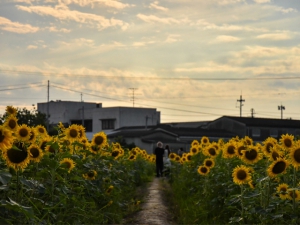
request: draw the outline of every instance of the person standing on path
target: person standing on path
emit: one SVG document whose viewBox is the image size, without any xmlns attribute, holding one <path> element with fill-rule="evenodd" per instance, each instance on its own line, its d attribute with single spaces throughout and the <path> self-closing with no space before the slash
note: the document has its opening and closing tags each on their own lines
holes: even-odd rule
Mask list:
<svg viewBox="0 0 300 225">
<path fill-rule="evenodd" d="M 169 175 L 170 171 L 171 163 L 169 157 L 170 153 L 171 153 L 169 145 L 165 145 L 165 148 L 163 157 L 163 161 L 164 169 L 163 167 L 164 176 L 168 177 L 167 176 Z"/>
<path fill-rule="evenodd" d="M 156 176 L 159 177 L 163 175 L 163 169 L 164 165 L 163 164 L 163 160 L 164 152 L 163 143 L 159 141 L 157 144 L 157 146 L 154 151 L 154 153 L 156 156 Z"/>
</svg>

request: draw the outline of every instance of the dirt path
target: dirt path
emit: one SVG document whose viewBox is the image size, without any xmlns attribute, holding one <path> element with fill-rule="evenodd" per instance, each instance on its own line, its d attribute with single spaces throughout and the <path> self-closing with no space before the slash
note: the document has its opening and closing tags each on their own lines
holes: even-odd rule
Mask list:
<svg viewBox="0 0 300 225">
<path fill-rule="evenodd" d="M 166 199 L 163 195 L 164 189 L 167 182 L 162 179 L 166 178 L 154 178 L 148 188 L 147 195 L 144 200 L 144 202 L 141 206 L 141 210 L 137 212 L 132 220 L 129 224 L 154 225 L 175 225 L 172 215 L 169 211 L 168 206 Z"/>
</svg>

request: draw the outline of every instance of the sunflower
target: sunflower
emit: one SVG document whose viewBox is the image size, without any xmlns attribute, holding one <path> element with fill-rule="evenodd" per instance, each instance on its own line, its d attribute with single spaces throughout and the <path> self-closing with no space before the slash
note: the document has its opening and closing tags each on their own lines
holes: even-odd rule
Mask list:
<svg viewBox="0 0 300 225">
<path fill-rule="evenodd" d="M 71 170 L 75 168 L 75 163 L 72 159 L 68 158 L 64 158 L 64 159 L 60 161 L 60 165 L 61 165 L 68 169 L 68 173 L 70 173 Z"/>
<path fill-rule="evenodd" d="M 30 161 L 30 154 L 24 143 L 18 142 L 16 142 L 12 147 L 4 151 L 2 151 L 3 158 L 6 160 L 6 163 L 8 167 L 11 167 L 16 170 L 16 171 L 20 169 L 23 170 L 27 167 Z"/>
<path fill-rule="evenodd" d="M 16 131 L 18 127 L 18 121 L 17 123 L 18 119 L 13 115 L 11 115 L 4 121 L 6 122 L 2 125 L 12 131 Z"/>
<path fill-rule="evenodd" d="M 4 151 L 5 150 L 11 148 L 13 144 L 14 138 L 11 131 L 4 127 L 5 126 L 0 126 L 0 150 Z"/>
<path fill-rule="evenodd" d="M 279 184 L 277 188 L 276 187 L 277 192 L 279 195 L 282 200 L 283 198 L 283 200 L 288 198 L 288 184 L 284 183 L 280 183 L 282 184 Z"/>
<path fill-rule="evenodd" d="M 218 153 L 216 149 L 215 146 L 211 145 L 209 145 L 205 147 L 203 153 L 205 155 L 211 157 L 215 157 L 219 154 Z"/>
<path fill-rule="evenodd" d="M 294 135 L 293 137 L 293 135 L 285 134 L 287 135 L 282 135 L 280 141 L 280 142 L 284 148 L 285 147 L 287 149 L 288 149 L 292 148 L 293 144 Z"/>
<path fill-rule="evenodd" d="M 190 152 L 192 155 L 196 155 L 198 152 L 198 146 L 193 146 L 190 148 Z"/>
<path fill-rule="evenodd" d="M 45 127 L 41 125 L 37 125 L 35 128 L 36 134 L 37 132 L 37 136 L 41 136 L 44 137 L 48 135 L 47 131 Z"/>
<path fill-rule="evenodd" d="M 287 160 L 283 158 L 279 158 L 270 165 L 267 170 L 269 177 L 274 178 L 278 175 L 281 174 L 285 173 L 287 168 L 289 164 Z"/>
<path fill-rule="evenodd" d="M 249 171 L 249 168 L 243 165 L 242 165 L 234 168 L 232 175 L 234 183 L 239 184 L 237 185 L 247 184 L 251 179 L 251 175 Z"/>
<path fill-rule="evenodd" d="M 208 158 L 206 159 L 205 159 L 203 164 L 205 164 L 203 165 L 211 169 L 212 168 L 215 166 L 215 162 L 214 159 Z"/>
<path fill-rule="evenodd" d="M 297 170 L 300 165 L 300 144 L 297 143 L 291 150 L 289 153 L 289 156 L 291 164 L 292 164 Z"/>
<path fill-rule="evenodd" d="M 78 125 L 78 130 L 79 134 L 78 139 L 80 140 L 86 138 L 85 127 L 81 125 Z"/>
<path fill-rule="evenodd" d="M 272 137 L 268 137 L 263 143 L 262 150 L 264 154 L 264 155 L 269 156 L 271 153 L 272 148 L 276 146 L 274 145 L 277 145 L 277 141 L 276 139 Z"/>
<path fill-rule="evenodd" d="M 287 199 L 291 200 L 295 199 L 295 201 L 299 201 L 300 199 L 300 191 L 298 190 L 288 190 L 288 194 Z"/>
<path fill-rule="evenodd" d="M 114 150 L 111 152 L 111 156 L 115 159 L 117 159 L 121 156 L 120 151 L 121 150 Z"/>
<path fill-rule="evenodd" d="M 243 140 L 244 144 L 247 145 L 253 145 L 253 141 L 249 136 L 245 136 Z"/>
<path fill-rule="evenodd" d="M 204 147 L 205 146 L 210 143 L 209 138 L 205 136 L 204 135 L 201 139 L 201 143 Z"/>
<path fill-rule="evenodd" d="M 62 132 L 66 129 L 63 123 L 61 122 L 59 122 L 57 126 L 58 126 L 58 127 Z"/>
<path fill-rule="evenodd" d="M 28 141 L 31 143 L 34 143 L 36 141 L 37 133 L 36 135 L 36 130 L 34 128 L 30 128 L 30 137 Z"/>
<path fill-rule="evenodd" d="M 231 141 L 227 143 L 223 146 L 223 158 L 232 158 L 238 155 L 236 154 L 237 150 L 236 143 L 232 141 Z"/>
<path fill-rule="evenodd" d="M 23 124 L 19 126 L 18 127 L 15 133 L 18 140 L 21 141 L 28 141 L 30 139 L 31 129 L 25 124 Z"/>
<path fill-rule="evenodd" d="M 137 160 L 136 159 L 136 155 L 130 154 L 128 158 L 128 160 L 133 161 Z"/>
<path fill-rule="evenodd" d="M 97 176 L 97 172 L 95 170 L 91 170 L 87 173 L 82 175 L 84 179 L 89 180 L 95 180 L 96 176 Z"/>
<path fill-rule="evenodd" d="M 57 152 L 58 152 L 59 149 L 56 149 L 56 145 L 53 143 L 49 144 L 47 144 L 45 148 L 45 152 L 47 152 L 55 154 Z"/>
<path fill-rule="evenodd" d="M 92 142 L 92 145 L 96 145 L 100 147 L 101 148 L 106 145 L 107 141 L 107 137 L 105 133 L 103 132 L 99 132 L 95 134 L 94 135 L 91 142 Z"/>
<path fill-rule="evenodd" d="M 191 144 L 191 146 L 196 146 L 197 147 L 199 145 L 199 141 L 197 140 L 193 140 Z"/>
<path fill-rule="evenodd" d="M 191 161 L 192 159 L 193 154 L 189 153 L 187 153 L 185 159 L 186 157 L 186 161 Z"/>
<path fill-rule="evenodd" d="M 106 189 L 106 194 L 108 194 L 109 195 L 112 191 L 114 188 L 113 184 L 112 186 L 111 184 L 107 190 Z"/>
<path fill-rule="evenodd" d="M 181 157 L 178 155 L 176 155 L 175 160 L 176 162 L 180 162 Z"/>
<path fill-rule="evenodd" d="M 247 149 L 245 145 L 244 146 L 244 142 L 238 142 L 237 145 L 236 152 L 237 156 L 241 159 L 243 155 L 243 150 L 246 150 Z"/>
<path fill-rule="evenodd" d="M 276 146 L 272 148 L 271 151 L 270 155 L 268 155 L 269 160 L 274 161 L 278 159 L 278 158 L 282 158 L 283 157 L 283 153 L 278 149 L 277 150 Z"/>
<path fill-rule="evenodd" d="M 199 166 L 197 170 L 197 172 L 201 175 L 202 175 L 206 176 L 210 171 L 210 169 L 206 166 Z"/>
<path fill-rule="evenodd" d="M 17 114 L 17 109 L 12 106 L 7 106 L 5 110 L 8 115 L 11 115 L 16 116 Z"/>
<path fill-rule="evenodd" d="M 30 159 L 35 162 L 40 162 L 40 160 L 41 160 L 43 156 L 43 152 L 39 146 L 35 144 L 31 144 L 28 149 L 28 150 L 30 154 Z"/>
<path fill-rule="evenodd" d="M 39 143 L 39 146 L 44 152 L 46 148 L 49 141 L 50 143 L 51 139 L 49 136 L 45 136 L 44 138 L 43 136 L 43 140 L 42 138 Z"/>
<path fill-rule="evenodd" d="M 254 164 L 256 163 L 263 158 L 263 157 L 262 153 L 259 153 L 259 151 L 257 147 L 252 145 L 251 146 L 247 146 L 247 149 L 242 151 L 243 155 L 241 158 L 243 162 L 247 163 L 248 164 Z"/>
<path fill-rule="evenodd" d="M 170 153 L 169 157 L 171 161 L 172 160 L 175 161 L 176 155 L 175 153 Z"/>
<path fill-rule="evenodd" d="M 91 145 L 91 148 L 90 146 L 89 151 L 95 154 L 97 154 L 101 153 L 101 150 L 99 146 L 95 145 Z"/>
<path fill-rule="evenodd" d="M 80 133 L 79 132 L 79 126 L 77 124 L 73 124 L 71 125 L 67 128 L 64 131 L 64 133 L 69 141 L 72 143 L 75 141 L 77 141 L 79 138 Z"/>
</svg>

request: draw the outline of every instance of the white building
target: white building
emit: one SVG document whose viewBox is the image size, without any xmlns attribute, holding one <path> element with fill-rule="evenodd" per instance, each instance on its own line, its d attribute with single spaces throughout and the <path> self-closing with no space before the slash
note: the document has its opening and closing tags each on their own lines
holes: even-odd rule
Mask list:
<svg viewBox="0 0 300 225">
<path fill-rule="evenodd" d="M 101 103 L 84 102 L 64 101 L 59 100 L 55 101 L 51 101 L 48 103 L 37 103 L 37 110 L 42 113 L 49 115 L 49 125 L 56 125 L 60 122 L 71 125 L 72 124 L 84 124 L 86 131 L 87 137 L 91 138 L 93 134 L 102 131 L 109 133 L 113 130 L 123 127 L 132 126 L 151 126 L 160 124 L 160 112 L 153 108 L 120 107 L 109 107 L 103 108 Z"/>
</svg>

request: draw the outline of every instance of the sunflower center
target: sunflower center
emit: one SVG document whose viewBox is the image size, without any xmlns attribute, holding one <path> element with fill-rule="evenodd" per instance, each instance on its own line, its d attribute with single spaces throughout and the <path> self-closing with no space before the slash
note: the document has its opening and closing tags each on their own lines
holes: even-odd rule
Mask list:
<svg viewBox="0 0 300 225">
<path fill-rule="evenodd" d="M 274 152 L 273 150 L 272 155 L 273 160 L 275 160 L 280 157 L 278 153 L 275 151 Z"/>
<path fill-rule="evenodd" d="M 228 146 L 227 151 L 227 153 L 231 155 L 235 154 L 235 150 L 234 146 L 230 146 L 232 145 Z"/>
<path fill-rule="evenodd" d="M 247 174 L 246 171 L 242 170 L 238 170 L 236 175 L 237 179 L 242 181 L 246 179 L 247 178 Z"/>
<path fill-rule="evenodd" d="M 30 141 L 34 139 L 35 135 L 34 132 L 31 131 L 30 134 L 30 140 L 29 138 Z"/>
<path fill-rule="evenodd" d="M 286 139 L 285 138 L 284 143 L 286 147 L 291 147 L 292 145 L 292 141 L 290 139 Z"/>
<path fill-rule="evenodd" d="M 300 163 L 300 148 L 299 148 L 295 150 L 294 155 L 294 160 L 298 163 Z"/>
<path fill-rule="evenodd" d="M 24 128 L 20 129 L 19 133 L 21 137 L 27 137 L 29 133 L 27 129 L 22 129 Z"/>
<path fill-rule="evenodd" d="M 3 140 L 5 139 L 5 136 L 4 136 L 2 131 L 0 131 L 0 143 L 4 141 Z"/>
<path fill-rule="evenodd" d="M 97 136 L 95 139 L 95 144 L 100 145 L 103 143 L 104 139 L 102 136 Z"/>
<path fill-rule="evenodd" d="M 205 167 L 201 167 L 201 169 L 200 169 L 202 173 L 207 173 L 208 171 L 209 170 Z"/>
<path fill-rule="evenodd" d="M 117 151 L 113 151 L 112 154 L 113 157 L 117 157 L 119 155 L 119 151 L 115 150 Z"/>
<path fill-rule="evenodd" d="M 46 147 L 47 141 L 43 141 L 40 147 L 42 147 L 40 148 L 44 150 Z"/>
<path fill-rule="evenodd" d="M 274 174 L 278 174 L 282 173 L 285 169 L 286 167 L 286 163 L 282 161 L 280 161 L 276 163 L 273 168 L 272 171 Z"/>
<path fill-rule="evenodd" d="M 208 160 L 209 161 L 206 161 L 205 165 L 209 167 L 213 166 L 212 165 L 212 161 Z"/>
<path fill-rule="evenodd" d="M 45 131 L 43 128 L 39 128 L 38 131 L 38 132 L 42 134 L 46 132 Z"/>
<path fill-rule="evenodd" d="M 250 151 L 246 151 L 245 156 L 248 160 L 255 160 L 256 159 L 258 154 L 256 150 L 251 149 Z"/>
<path fill-rule="evenodd" d="M 209 154 L 213 156 L 216 155 L 216 151 L 215 148 L 209 148 L 208 153 L 209 151 Z"/>
<path fill-rule="evenodd" d="M 8 125 L 11 129 L 14 129 L 17 125 L 16 121 L 14 120 L 9 120 Z"/>
<path fill-rule="evenodd" d="M 70 137 L 73 138 L 77 138 L 78 134 L 78 131 L 74 129 L 71 129 L 69 135 L 70 133 Z"/>
<path fill-rule="evenodd" d="M 32 158 L 37 158 L 38 157 L 40 153 L 38 149 L 36 148 L 32 148 L 31 147 L 30 152 L 32 156 Z"/>
<path fill-rule="evenodd" d="M 12 148 L 7 151 L 7 156 L 10 161 L 11 162 L 16 164 L 21 163 L 27 158 L 28 154 L 28 152 L 22 149 L 14 149 Z"/>
<path fill-rule="evenodd" d="M 280 190 L 280 192 L 286 192 L 287 190 L 287 188 L 285 187 L 281 187 Z"/>
<path fill-rule="evenodd" d="M 197 149 L 196 148 L 192 148 L 192 152 L 195 153 L 197 152 Z"/>
<path fill-rule="evenodd" d="M 191 155 L 188 155 L 187 157 L 187 161 L 188 159 L 190 162 L 191 158 Z"/>
<path fill-rule="evenodd" d="M 90 178 L 94 177 L 94 173 L 95 172 L 92 171 L 88 172 L 87 176 L 88 174 L 88 178 L 89 176 Z"/>
<path fill-rule="evenodd" d="M 64 163 L 69 170 L 72 166 L 73 165 L 69 162 L 68 161 L 64 162 Z"/>
<path fill-rule="evenodd" d="M 240 146 L 238 149 L 238 153 L 241 157 L 243 155 L 242 150 L 246 150 L 247 149 L 243 146 Z"/>
</svg>

